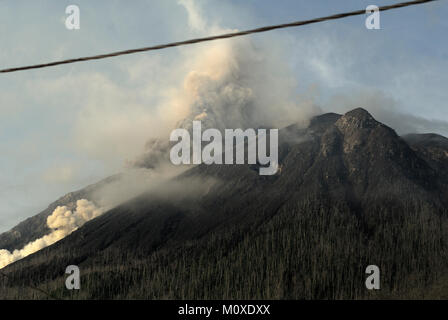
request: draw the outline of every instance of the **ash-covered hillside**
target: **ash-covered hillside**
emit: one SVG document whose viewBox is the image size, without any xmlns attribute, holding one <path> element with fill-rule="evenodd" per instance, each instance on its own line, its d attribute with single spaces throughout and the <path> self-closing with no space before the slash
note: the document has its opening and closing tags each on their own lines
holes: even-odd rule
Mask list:
<svg viewBox="0 0 448 320">
<path fill-rule="evenodd" d="M 364 109 L 355 109 L 343 115 L 331 113 L 314 117 L 306 129 L 293 125 L 279 131 L 279 170 L 275 176 L 260 176 L 256 165 L 199 165 L 176 177 L 173 192 L 146 193 L 111 210 L 86 224 L 59 242 L 2 269 L 10 277 L 1 281 L 0 298 L 46 298 L 41 293 L 22 288 L 27 284 L 43 287 L 57 297 L 100 299 L 121 298 L 240 299 L 341 299 L 402 297 L 407 298 L 446 297 L 448 293 L 446 274 L 448 270 L 448 153 L 447 138 L 435 135 L 412 135 L 401 137 L 392 129 L 377 121 Z M 82 289 L 73 293 L 65 289 L 64 268 L 73 263 L 81 268 Z M 365 267 L 371 264 L 379 265 L 381 272 L 381 290 L 374 292 L 365 289 Z M 191 192 L 198 184 L 190 181 L 203 181 L 204 188 Z"/>
</svg>

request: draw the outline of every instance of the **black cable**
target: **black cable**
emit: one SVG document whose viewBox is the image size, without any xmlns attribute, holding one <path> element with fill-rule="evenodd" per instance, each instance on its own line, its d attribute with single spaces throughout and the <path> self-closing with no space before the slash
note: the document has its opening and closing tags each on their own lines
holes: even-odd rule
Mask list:
<svg viewBox="0 0 448 320">
<path fill-rule="evenodd" d="M 242 36 L 250 34 L 265 32 L 278 29 L 294 27 L 326 21 L 339 19 L 351 16 L 360 15 L 366 13 L 365 9 L 344 13 L 342 13 L 314 19 L 293 22 L 284 24 L 267 26 L 249 30 L 213 36 L 201 38 L 197 38 L 184 41 L 170 43 L 148 47 L 133 49 L 98 55 L 63 60 L 47 63 L 20 67 L 10 68 L 0 70 L 0 73 L 7 73 L 33 69 L 44 68 L 59 65 L 107 58 L 136 53 L 141 52 L 158 50 L 171 47 L 175 47 L 203 42 L 229 38 Z M 379 7 L 379 11 L 383 11 L 436 1 L 439 0 L 417 0 Z"/>
</svg>

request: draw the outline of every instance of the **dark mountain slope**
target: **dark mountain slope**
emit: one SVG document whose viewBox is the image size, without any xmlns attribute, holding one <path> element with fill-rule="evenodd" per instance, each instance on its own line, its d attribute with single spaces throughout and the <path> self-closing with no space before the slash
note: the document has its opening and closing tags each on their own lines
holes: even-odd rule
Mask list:
<svg viewBox="0 0 448 320">
<path fill-rule="evenodd" d="M 50 232 L 50 230 L 47 226 L 47 217 L 52 214 L 55 208 L 59 206 L 66 206 L 71 209 L 76 208 L 76 200 L 83 199 L 91 200 L 91 195 L 97 190 L 106 184 L 116 180 L 120 175 L 114 175 L 92 185 L 90 185 L 80 190 L 68 193 L 51 204 L 44 210 L 38 214 L 25 220 L 6 232 L 0 234 L 0 249 L 6 249 L 10 251 L 17 249 L 21 249 L 25 245 L 31 241 L 42 237 Z"/>
<path fill-rule="evenodd" d="M 58 243 L 4 269 L 13 279 L 3 284 L 0 297 L 17 297 L 18 285 L 26 283 L 41 285 L 58 295 L 69 295 L 63 284 L 63 272 L 68 264 L 77 264 L 82 269 L 84 289 L 76 293 L 77 298 L 320 298 L 425 297 L 425 290 L 433 285 L 448 269 L 448 222 L 446 209 L 448 180 L 416 149 L 411 147 L 391 129 L 375 120 L 364 109 L 356 109 L 344 115 L 328 114 L 314 118 L 306 130 L 293 125 L 281 130 L 279 148 L 281 170 L 275 176 L 259 176 L 257 166 L 241 165 L 198 165 L 177 178 L 188 189 L 192 181 L 218 181 L 193 196 L 180 193 L 165 195 L 145 194 L 108 212 L 87 224 Z M 378 294 L 365 290 L 365 266 L 375 264 L 382 268 L 382 289 Z"/>
<path fill-rule="evenodd" d="M 448 139 L 442 136 L 435 134 L 410 134 L 403 137 L 412 148 L 422 156 L 429 165 L 440 174 L 444 176 L 444 179 L 448 179 Z"/>
</svg>

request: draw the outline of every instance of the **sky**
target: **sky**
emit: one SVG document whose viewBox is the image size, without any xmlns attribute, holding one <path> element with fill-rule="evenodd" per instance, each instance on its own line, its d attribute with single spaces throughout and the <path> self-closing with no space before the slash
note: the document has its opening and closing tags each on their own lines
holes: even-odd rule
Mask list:
<svg viewBox="0 0 448 320">
<path fill-rule="evenodd" d="M 151 132 L 159 130 L 156 114 L 163 113 L 170 96 L 182 85 L 190 64 L 188 57 L 208 48 L 209 43 L 157 51 L 88 62 L 0 75 L 0 232 L 7 230 L 26 218 L 38 213 L 59 197 L 118 172 L 142 152 Z M 284 64 L 278 71 L 292 83 L 298 99 L 310 101 L 322 111 L 344 112 L 362 105 L 381 121 L 393 127 L 400 134 L 411 132 L 434 132 L 448 136 L 447 90 L 448 78 L 448 0 L 381 13 L 381 30 L 366 30 L 365 25 L 366 16 L 359 16 L 297 28 L 285 29 L 249 36 L 257 50 L 274 56 Z M 381 6 L 399 1 L 327 0 L 306 1 L 302 0 L 265 1 L 261 0 L 195 1 L 191 0 L 75 1 L 50 0 L 34 1 L 0 0 L 0 68 L 19 66 L 140 47 L 214 34 L 221 31 L 239 30 L 317 17 L 364 8 L 371 4 Z M 68 30 L 65 26 L 65 8 L 72 4 L 80 6 L 80 30 Z"/>
</svg>

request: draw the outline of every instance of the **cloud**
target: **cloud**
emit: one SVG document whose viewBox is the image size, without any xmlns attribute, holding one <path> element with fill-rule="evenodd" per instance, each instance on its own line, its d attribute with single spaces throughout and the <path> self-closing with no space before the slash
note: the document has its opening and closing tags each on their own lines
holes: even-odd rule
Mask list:
<svg viewBox="0 0 448 320">
<path fill-rule="evenodd" d="M 183 59 L 177 62 L 181 71 L 176 73 L 183 81 L 182 86 L 172 88 L 170 97 L 164 102 L 164 107 L 159 109 L 171 114 L 174 125 L 169 129 L 180 128 L 191 129 L 192 120 L 201 120 L 203 128 L 215 128 L 221 130 L 228 128 L 258 128 L 262 127 L 281 128 L 292 123 L 306 125 L 311 116 L 319 112 L 312 100 L 297 95 L 297 84 L 277 48 L 270 48 L 283 46 L 280 41 L 275 45 L 259 42 L 255 43 L 249 38 L 240 38 L 221 41 L 211 42 L 204 46 L 181 49 Z M 168 135 L 162 138 L 152 137 L 146 142 L 146 151 L 131 164 L 149 168 L 154 167 L 160 159 L 167 159 L 166 154 L 169 148 Z M 201 21 L 198 9 L 192 1 L 182 2 L 190 16 Z M 213 28 L 222 32 L 225 30 L 216 26 Z M 201 24 L 202 29 L 212 29 Z"/>
<path fill-rule="evenodd" d="M 136 156 L 142 149 L 149 136 L 162 135 L 169 124 L 168 113 L 160 114 L 157 101 L 163 100 L 170 88 L 159 88 L 155 82 L 149 81 L 137 87 L 122 86 L 118 80 L 98 72 L 87 72 L 50 79 L 42 81 L 33 90 L 40 93 L 37 98 L 45 100 L 52 96 L 52 101 L 65 101 L 63 105 L 53 107 L 66 109 L 72 126 L 66 128 L 70 140 L 66 142 L 70 145 L 72 151 L 76 151 L 80 154 L 87 154 L 92 159 L 99 159 L 107 163 L 116 163 Z M 153 91 L 158 88 L 158 92 Z"/>
<path fill-rule="evenodd" d="M 76 209 L 74 212 L 65 206 L 58 206 L 47 219 L 47 226 L 52 230 L 50 234 L 46 235 L 27 244 L 21 249 L 11 252 L 4 249 L 0 249 L 0 269 L 10 264 L 53 244 L 62 239 L 89 221 L 101 215 L 104 211 L 104 209 L 98 208 L 91 202 L 85 199 L 81 199 L 76 202 Z"/>
</svg>

